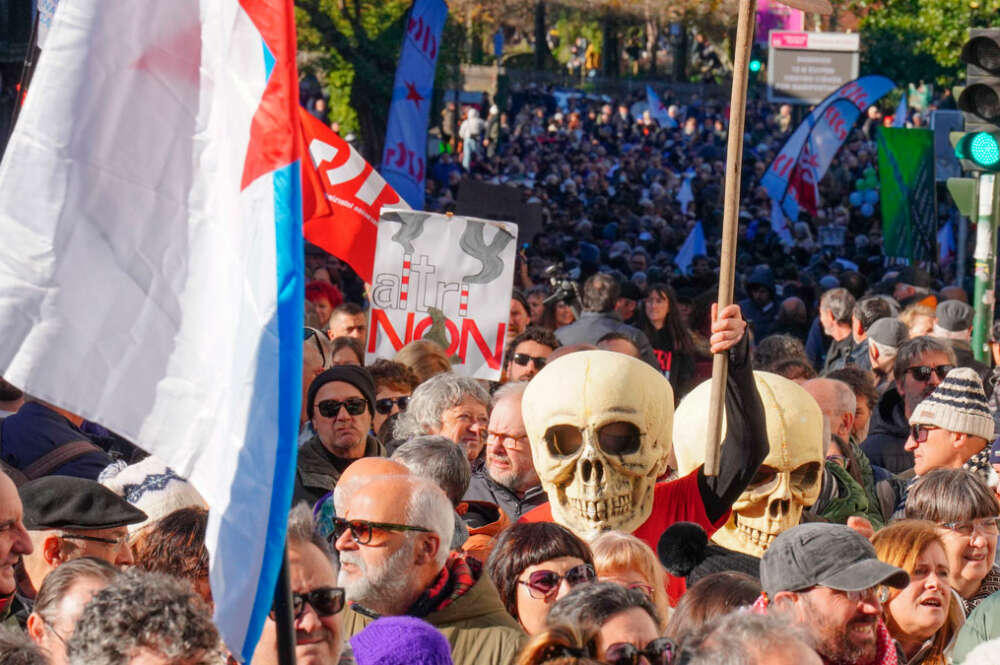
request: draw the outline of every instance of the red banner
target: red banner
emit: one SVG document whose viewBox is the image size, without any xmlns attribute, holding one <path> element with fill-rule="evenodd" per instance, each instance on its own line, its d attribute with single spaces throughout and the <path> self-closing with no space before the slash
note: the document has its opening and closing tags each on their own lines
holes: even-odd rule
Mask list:
<svg viewBox="0 0 1000 665">
<path fill-rule="evenodd" d="M 302 187 L 304 235 L 307 240 L 349 264 L 361 278 L 370 283 L 372 279 L 378 220 L 381 208 L 386 205 L 408 209 L 399 196 L 357 151 L 322 122 L 300 107 L 299 112 L 302 128 L 303 152 L 309 159 L 302 159 Z"/>
</svg>

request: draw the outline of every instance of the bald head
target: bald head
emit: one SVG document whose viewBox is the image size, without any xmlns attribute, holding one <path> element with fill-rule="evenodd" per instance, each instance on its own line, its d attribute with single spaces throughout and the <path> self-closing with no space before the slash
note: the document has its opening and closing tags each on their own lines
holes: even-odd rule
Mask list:
<svg viewBox="0 0 1000 665">
<path fill-rule="evenodd" d="M 852 428 L 856 409 L 856 397 L 850 387 L 842 381 L 822 378 L 805 381 L 802 386 L 816 400 L 825 416 L 830 420 L 831 433 L 848 442 Z"/>
<path fill-rule="evenodd" d="M 781 309 L 786 319 L 805 322 L 807 319 L 807 309 L 804 301 L 800 298 L 792 296 L 782 301 L 781 305 Z"/>
</svg>

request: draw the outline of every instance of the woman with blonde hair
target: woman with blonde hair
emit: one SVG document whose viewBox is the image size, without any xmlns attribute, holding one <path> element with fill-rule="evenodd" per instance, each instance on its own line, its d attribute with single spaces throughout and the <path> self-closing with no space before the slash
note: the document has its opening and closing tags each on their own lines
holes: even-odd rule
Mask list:
<svg viewBox="0 0 1000 665">
<path fill-rule="evenodd" d="M 409 367 L 416 375 L 420 383 L 422 383 L 433 376 L 442 373 L 451 371 L 451 363 L 444 349 L 435 342 L 423 339 L 411 341 L 399 350 L 393 360 Z"/>
<path fill-rule="evenodd" d="M 877 532 L 872 541 L 880 561 L 905 569 L 910 575 L 909 585 L 901 590 L 891 589 L 888 600 L 883 604 L 883 618 L 890 633 L 902 650 L 907 665 L 946 665 L 951 662 L 950 655 L 954 640 L 964 620 L 962 611 L 949 583 L 949 567 L 945 544 L 932 521 L 907 519 L 896 522 Z"/>
<path fill-rule="evenodd" d="M 613 582 L 630 589 L 639 590 L 650 599 L 661 618 L 660 630 L 664 628 L 670 615 L 669 604 L 666 591 L 664 570 L 651 548 L 643 541 L 632 535 L 614 531 L 608 531 L 597 537 L 591 544 L 598 581 Z"/>
</svg>

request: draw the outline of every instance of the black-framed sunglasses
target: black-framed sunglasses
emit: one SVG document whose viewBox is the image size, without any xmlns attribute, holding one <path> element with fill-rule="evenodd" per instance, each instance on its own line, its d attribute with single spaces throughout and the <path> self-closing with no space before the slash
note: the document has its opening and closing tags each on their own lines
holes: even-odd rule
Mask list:
<svg viewBox="0 0 1000 665">
<path fill-rule="evenodd" d="M 332 519 L 333 529 L 329 537 L 331 544 L 335 543 L 348 529 L 354 542 L 360 545 L 370 544 L 375 530 L 395 531 L 404 532 L 408 531 L 429 533 L 430 529 L 418 526 L 389 523 L 374 522 L 363 520 L 348 520 L 336 516 Z"/>
<path fill-rule="evenodd" d="M 918 424 L 916 425 L 911 425 L 910 430 L 910 435 L 916 443 L 922 443 L 926 441 L 928 436 L 929 431 L 939 428 L 923 424 Z"/>
<path fill-rule="evenodd" d="M 398 405 L 398 407 L 401 412 L 406 410 L 410 397 L 410 395 L 393 398 L 383 398 L 375 400 L 375 408 L 377 412 L 384 415 L 388 415 L 392 410 L 394 405 Z"/>
<path fill-rule="evenodd" d="M 947 374 L 956 366 L 949 364 L 942 364 L 944 365 L 932 366 L 920 365 L 907 368 L 905 372 L 911 374 L 918 382 L 926 382 L 930 380 L 932 373 L 936 374 L 939 380 L 943 381 Z"/>
<path fill-rule="evenodd" d="M 322 367 L 326 367 L 326 357 L 322 341 L 321 340 L 322 333 L 316 329 L 308 326 L 304 328 L 304 342 L 307 342 L 311 338 L 315 338 L 315 344 L 320 354 L 322 362 Z"/>
<path fill-rule="evenodd" d="M 593 567 L 589 564 L 582 564 L 568 570 L 563 576 L 551 570 L 536 570 L 530 574 L 527 581 L 519 579 L 517 583 L 527 587 L 532 598 L 539 599 L 549 598 L 557 589 L 564 578 L 570 587 L 574 587 L 580 584 L 592 582 L 597 578 Z"/>
<path fill-rule="evenodd" d="M 520 366 L 526 366 L 530 363 L 533 363 L 536 370 L 540 370 L 544 368 L 547 362 L 547 359 L 543 357 L 536 357 L 521 353 L 515 353 L 512 358 L 514 362 Z"/>
<path fill-rule="evenodd" d="M 321 587 L 305 593 L 291 593 L 293 614 L 296 620 L 300 618 L 304 612 L 306 604 L 310 605 L 320 617 L 329 617 L 337 614 L 342 611 L 345 605 L 345 589 L 338 587 Z M 276 611 L 273 604 L 269 615 L 272 620 L 276 620 Z"/>
<path fill-rule="evenodd" d="M 336 418 L 340 411 L 341 407 L 345 408 L 350 416 L 357 416 L 364 412 L 367 407 L 367 401 L 363 398 L 354 397 L 343 401 L 333 400 L 325 400 L 317 403 L 316 407 L 318 411 L 323 417 L 330 418 Z"/>
<path fill-rule="evenodd" d="M 642 650 L 630 643 L 616 643 L 609 645 L 605 652 L 604 662 L 608 665 L 638 665 L 640 658 L 644 656 L 651 665 L 669 665 L 673 662 L 676 651 L 676 644 L 669 638 L 663 637 L 650 641 Z"/>
</svg>

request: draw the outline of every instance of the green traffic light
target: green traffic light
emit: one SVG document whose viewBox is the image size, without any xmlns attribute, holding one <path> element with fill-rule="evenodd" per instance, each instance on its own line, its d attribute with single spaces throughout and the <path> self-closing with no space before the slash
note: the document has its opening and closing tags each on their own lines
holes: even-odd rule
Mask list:
<svg viewBox="0 0 1000 665">
<path fill-rule="evenodd" d="M 975 132 L 964 135 L 956 146 L 956 156 L 960 159 L 969 160 L 983 169 L 996 170 L 1000 167 L 1000 141 L 997 134 L 986 132 Z"/>
<path fill-rule="evenodd" d="M 752 72 L 759 72 L 762 67 L 762 61 L 754 59 L 749 62 L 749 70 Z"/>
</svg>

